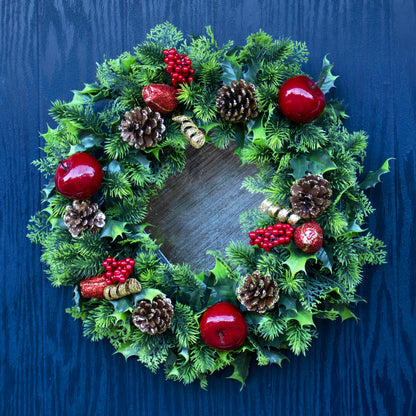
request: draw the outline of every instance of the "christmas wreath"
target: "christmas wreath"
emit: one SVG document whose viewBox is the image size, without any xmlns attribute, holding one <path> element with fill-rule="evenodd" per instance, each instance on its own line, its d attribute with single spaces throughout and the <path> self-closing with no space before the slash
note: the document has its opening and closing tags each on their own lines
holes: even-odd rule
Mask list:
<svg viewBox="0 0 416 416">
<path fill-rule="evenodd" d="M 167 378 L 189 383 L 199 378 L 202 387 L 207 386 L 207 375 L 232 365 L 231 377 L 245 383 L 251 356 L 261 365 L 282 363 L 290 353 L 304 355 L 316 334 L 316 321 L 355 318 L 350 307 L 361 299 L 356 292 L 365 265 L 385 263 L 384 244 L 365 229 L 366 219 L 374 210 L 364 191 L 379 182 L 382 174 L 389 171 L 388 159 L 379 170 L 361 178 L 368 137 L 364 132 L 348 132 L 342 123 L 346 115 L 340 101 L 325 99 L 336 78 L 326 56 L 317 83 L 301 70 L 308 53 L 305 44 L 287 39 L 274 40 L 262 31 L 248 37 L 245 47 L 235 47 L 231 41 L 219 48 L 209 26 L 206 35 L 186 37 L 168 22 L 155 27 L 131 54 L 126 52 L 116 59 L 107 59 L 98 66 L 96 81 L 75 92 L 71 102 L 53 101 L 50 113 L 58 125 L 43 134 L 45 157 L 34 162 L 47 180 L 43 192 L 45 207 L 30 219 L 28 238 L 42 246 L 42 254 L 52 286 L 74 286 L 73 305 L 66 311 L 83 323 L 84 335 L 96 341 L 106 338 L 124 358 L 135 357 L 154 372 L 163 366 Z M 241 214 L 241 240 L 207 253 L 215 257 L 214 269 L 196 274 L 188 264 L 170 264 L 161 253 L 159 244 L 150 237 L 145 220 L 149 198 L 162 188 L 169 175 L 180 173 L 186 164 L 185 148 L 190 144 L 203 152 L 206 141 L 223 150 L 233 140 L 242 162 L 256 165 L 259 174 L 245 179 L 242 185 L 251 192 L 264 194 L 264 203 Z"/>
</svg>

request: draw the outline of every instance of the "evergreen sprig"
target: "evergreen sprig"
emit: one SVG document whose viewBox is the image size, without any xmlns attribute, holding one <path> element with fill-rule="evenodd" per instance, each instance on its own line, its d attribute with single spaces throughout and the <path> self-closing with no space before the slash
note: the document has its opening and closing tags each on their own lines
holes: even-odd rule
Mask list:
<svg viewBox="0 0 416 416">
<path fill-rule="evenodd" d="M 208 375 L 229 366 L 235 369 L 231 377 L 244 384 L 252 354 L 260 365 L 281 364 L 288 353 L 305 354 L 316 334 L 315 319 L 355 318 L 349 307 L 358 301 L 357 287 L 364 277 L 364 266 L 385 263 L 384 244 L 366 229 L 367 218 L 375 211 L 364 190 L 380 181 L 380 175 L 389 171 L 388 162 L 362 180 L 368 137 L 363 131 L 349 133 L 343 124 L 345 110 L 337 100 L 328 101 L 324 113 L 312 123 L 296 124 L 283 117 L 276 106 L 276 96 L 283 82 L 291 76 L 303 74 L 302 64 L 306 62 L 308 54 L 305 44 L 287 39 L 276 40 L 262 31 L 250 35 L 243 47 L 234 47 L 231 41 L 219 47 L 209 26 L 205 35 L 187 37 L 170 23 L 166 22 L 151 30 L 144 41 L 136 46 L 133 54 L 126 52 L 115 59 L 106 59 L 97 67 L 96 80 L 75 93 L 71 102 L 53 101 L 50 113 L 58 125 L 43 134 L 45 157 L 34 162 L 47 179 L 43 192 L 45 208 L 29 220 L 28 239 L 42 246 L 41 260 L 46 263 L 48 276 L 54 286 L 74 286 L 74 305 L 66 310 L 75 318 L 83 321 L 84 335 L 95 341 L 107 338 L 118 352 L 127 358 L 134 357 L 154 372 L 163 366 L 166 378 L 188 383 L 199 380 L 202 388 L 206 388 Z M 330 182 L 333 193 L 331 206 L 317 218 L 324 232 L 324 247 L 298 270 L 287 266 L 299 260 L 302 253 L 291 243 L 288 249 L 276 249 L 266 253 L 241 241 L 230 242 L 223 255 L 216 246 L 206 254 L 214 256 L 215 268 L 197 275 L 188 264 L 175 265 L 167 262 L 147 232 L 146 214 L 150 197 L 163 187 L 168 176 L 183 171 L 186 161 L 185 150 L 187 141 L 170 114 L 163 115 L 166 128 L 162 141 L 155 147 L 143 151 L 130 147 L 121 137 L 119 126 L 125 112 L 144 105 L 141 89 L 151 83 L 170 83 L 170 78 L 165 70 L 163 50 L 173 48 L 189 57 L 195 70 L 195 81 L 178 90 L 179 111 L 193 119 L 211 143 L 221 149 L 236 141 L 242 162 L 256 165 L 259 173 L 244 180 L 243 186 L 251 192 L 262 194 L 272 202 L 288 206 L 292 183 L 309 170 L 322 175 Z M 104 178 L 100 191 L 92 198 L 106 215 L 106 224 L 102 232 L 73 239 L 61 219 L 71 201 L 58 193 L 51 178 L 61 160 L 79 151 L 93 153 L 103 166 Z M 205 344 L 200 336 L 198 320 L 207 307 L 220 301 L 227 301 L 239 306 L 248 324 L 249 333 L 246 343 L 234 351 L 218 351 Z M 143 291 L 111 302 L 103 299 L 85 299 L 80 295 L 79 284 L 84 278 L 101 274 L 104 270 L 101 262 L 108 256 L 135 259 L 134 277 L 140 281 Z M 244 124 L 234 124 L 220 118 L 216 105 L 217 91 L 223 83 L 240 77 L 256 85 L 259 117 Z M 280 288 L 278 306 L 263 315 L 245 310 L 238 302 L 236 288 L 243 277 L 256 270 L 270 275 Z M 142 332 L 132 324 L 131 315 L 138 300 L 161 292 L 172 299 L 174 307 L 172 326 L 164 334 L 150 335 Z M 243 232 L 272 225 L 274 220 L 253 207 L 239 216 Z M 333 68 L 325 58 L 324 69 Z"/>
</svg>

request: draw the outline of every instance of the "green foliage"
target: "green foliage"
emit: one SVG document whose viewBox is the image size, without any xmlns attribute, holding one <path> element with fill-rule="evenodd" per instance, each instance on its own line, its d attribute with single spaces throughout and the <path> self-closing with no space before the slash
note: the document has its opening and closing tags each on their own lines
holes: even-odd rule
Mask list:
<svg viewBox="0 0 416 416">
<path fill-rule="evenodd" d="M 296 355 L 305 354 L 316 334 L 315 318 L 331 320 L 355 317 L 349 307 L 358 301 L 357 286 L 363 280 L 365 266 L 383 264 L 386 260 L 384 243 L 373 236 L 366 228 L 367 217 L 375 211 L 364 190 L 376 185 L 390 168 L 389 159 L 376 171 L 363 176 L 368 137 L 364 132 L 349 132 L 343 125 L 346 110 L 338 100 L 327 101 L 326 109 L 319 118 L 308 124 L 296 124 L 285 118 L 277 109 L 276 97 L 283 82 L 290 77 L 301 74 L 308 52 L 304 44 L 287 39 L 274 39 L 262 31 L 250 35 L 243 47 L 234 47 L 231 41 L 219 47 L 210 27 L 206 27 L 206 35 L 186 37 L 168 21 L 151 30 L 144 41 L 134 48 L 134 55 L 126 52 L 115 59 L 106 59 L 97 68 L 96 79 L 74 94 L 71 102 L 54 101 L 50 113 L 58 125 L 41 135 L 44 141 L 44 157 L 34 162 L 47 181 L 42 191 L 44 207 L 41 212 L 31 217 L 28 226 L 28 238 L 42 247 L 41 260 L 46 263 L 48 276 L 53 286 L 74 286 L 74 305 L 66 310 L 75 318 L 83 321 L 84 335 L 95 341 L 107 338 L 117 351 L 127 358 L 134 357 L 154 372 L 163 366 L 166 378 L 189 383 L 199 379 L 202 389 L 207 387 L 207 375 L 231 365 L 231 377 L 244 385 L 251 359 L 255 357 L 259 365 L 282 364 L 287 349 Z M 170 77 L 165 70 L 163 50 L 171 48 L 189 56 L 195 71 L 195 81 L 178 89 L 178 113 L 189 116 L 206 135 L 207 140 L 222 150 L 234 139 L 241 162 L 256 165 L 258 173 L 244 180 L 243 187 L 253 193 L 260 193 L 271 202 L 289 207 L 291 185 L 309 172 L 323 175 L 329 182 L 333 192 L 329 208 L 315 219 L 323 229 L 325 243 L 317 253 L 307 254 L 298 249 L 294 243 L 266 252 L 243 241 L 230 242 L 224 254 L 215 247 L 206 253 L 215 258 L 215 268 L 196 275 L 188 264 L 168 264 L 160 253 L 158 244 L 147 232 L 146 214 L 150 198 L 163 188 L 168 177 L 183 170 L 186 163 L 185 150 L 188 142 L 170 113 L 163 115 L 166 130 L 160 143 L 145 150 L 135 149 L 122 140 L 119 127 L 126 112 L 143 105 L 142 88 L 153 83 L 170 84 Z M 99 233 L 84 233 L 81 238 L 72 238 L 61 218 L 72 201 L 56 192 L 53 177 L 59 162 L 75 152 L 88 152 L 97 157 L 103 168 L 104 180 L 98 193 L 91 198 L 106 215 L 106 224 Z M 239 306 L 248 325 L 249 335 L 243 346 L 234 351 L 216 351 L 201 340 L 198 321 L 206 308 L 221 300 Z M 133 276 L 142 284 L 142 292 L 113 301 L 102 299 L 85 299 L 80 295 L 79 284 L 84 278 L 101 274 L 104 270 L 102 263 L 107 256 L 135 258 Z M 260 116 L 245 123 L 234 124 L 220 118 L 216 105 L 217 90 L 224 84 L 242 78 L 255 84 Z M 236 290 L 243 277 L 255 270 L 270 275 L 278 284 L 280 297 L 276 307 L 263 315 L 245 310 L 238 302 Z M 174 306 L 172 325 L 165 333 L 152 336 L 138 330 L 130 320 L 138 299 L 151 298 L 162 293 L 172 299 Z M 242 234 L 277 222 L 254 207 L 240 214 Z M 325 56 L 321 73 L 324 93 L 333 87 L 337 76 L 332 74 L 333 65 Z"/>
</svg>

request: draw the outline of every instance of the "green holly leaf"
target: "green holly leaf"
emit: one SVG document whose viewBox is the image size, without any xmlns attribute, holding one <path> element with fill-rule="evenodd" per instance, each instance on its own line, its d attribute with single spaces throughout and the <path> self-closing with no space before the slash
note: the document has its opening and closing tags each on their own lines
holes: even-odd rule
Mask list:
<svg viewBox="0 0 416 416">
<path fill-rule="evenodd" d="M 353 318 L 357 321 L 358 321 L 358 317 L 354 314 L 351 311 L 346 305 L 342 304 L 336 304 L 335 306 L 334 304 L 333 310 L 337 312 L 340 316 L 342 321 L 346 320 L 347 319 Z"/>
<path fill-rule="evenodd" d="M 121 67 L 125 73 L 129 73 L 132 65 L 133 64 L 137 61 L 136 57 L 128 53 L 123 56 L 120 61 L 121 61 Z"/>
<path fill-rule="evenodd" d="M 293 175 L 297 181 L 298 180 L 303 177 L 309 172 L 315 175 L 324 173 L 331 170 L 335 170 L 337 167 L 333 162 L 329 154 L 326 150 L 320 149 L 311 152 L 307 155 L 303 155 L 290 160 L 290 164 L 293 170 Z"/>
<path fill-rule="evenodd" d="M 295 299 L 291 297 L 286 295 L 281 295 L 283 296 L 280 296 L 278 303 L 279 306 L 284 306 L 287 311 L 291 310 L 296 311 L 296 301 Z"/>
<path fill-rule="evenodd" d="M 271 364 L 276 364 L 280 366 L 281 368 L 283 360 L 289 360 L 286 356 L 275 350 L 264 348 L 263 348 L 261 352 L 268 360 L 270 365 Z"/>
<path fill-rule="evenodd" d="M 247 72 L 246 70 L 243 75 L 245 81 L 247 82 L 256 83 L 257 75 L 258 72 L 261 67 L 261 62 L 252 61 L 248 64 L 247 68 Z M 240 78 L 236 79 L 239 80 L 239 79 Z"/>
<path fill-rule="evenodd" d="M 106 237 L 110 237 L 113 241 L 118 237 L 122 236 L 126 231 L 125 226 L 126 228 L 127 222 L 123 222 L 115 220 L 109 219 L 107 219 L 104 227 L 101 233 L 101 238 Z"/>
<path fill-rule="evenodd" d="M 251 120 L 246 124 L 248 128 L 248 133 L 253 135 L 253 142 L 255 143 L 260 140 L 262 142 L 263 142 L 266 136 L 265 128 L 263 124 L 263 116 L 262 118 L 258 118 L 254 120 Z"/>
<path fill-rule="evenodd" d="M 235 379 L 241 383 L 241 390 L 245 385 L 245 381 L 248 376 L 249 372 L 250 359 L 251 357 L 250 351 L 246 351 L 242 352 L 236 357 L 232 363 L 234 370 L 232 374 L 226 378 L 231 379 Z"/>
<path fill-rule="evenodd" d="M 323 265 L 323 266 L 332 272 L 333 261 L 328 255 L 324 248 L 320 248 L 316 253 L 316 256 L 317 260 L 321 261 Z"/>
<path fill-rule="evenodd" d="M 125 297 L 117 300 L 111 301 L 109 302 L 114 306 L 115 312 L 116 315 L 113 314 L 113 316 L 120 316 L 116 314 L 122 314 L 128 312 L 132 312 L 134 308 L 132 302 L 127 298 Z"/>
<path fill-rule="evenodd" d="M 295 310 L 297 311 L 290 310 L 285 313 L 287 320 L 296 320 L 302 326 L 300 327 L 307 326 L 315 326 L 313 319 L 313 315 L 312 311 L 302 310 Z"/>
<path fill-rule="evenodd" d="M 232 81 L 235 80 L 237 81 L 243 78 L 242 66 L 238 63 L 237 59 L 234 55 L 232 56 L 227 56 L 225 60 L 221 65 L 223 71 L 222 80 L 223 84 L 231 84 Z"/>
<path fill-rule="evenodd" d="M 119 348 L 114 352 L 117 353 L 122 353 L 126 360 L 130 357 L 134 356 L 138 356 L 140 355 L 139 350 L 138 348 L 132 345 L 132 343 L 123 343 L 125 344 L 121 344 Z"/>
<path fill-rule="evenodd" d="M 69 152 L 69 155 L 71 155 L 78 152 L 84 152 L 89 149 L 99 147 L 103 144 L 102 143 L 101 139 L 93 136 L 87 136 L 83 138 L 82 138 L 79 143 L 75 145 L 71 145 Z"/>
<path fill-rule="evenodd" d="M 339 77 L 337 76 L 336 76 L 331 73 L 331 69 L 333 68 L 333 64 L 331 64 L 327 58 L 326 54 L 323 60 L 323 64 L 319 77 L 318 85 L 324 94 L 326 94 L 331 88 L 335 86 L 335 80 Z"/>
<path fill-rule="evenodd" d="M 381 168 L 374 172 L 371 171 L 367 176 L 360 184 L 360 188 L 365 190 L 370 188 L 371 187 L 375 187 L 376 184 L 381 182 L 381 176 L 386 173 L 390 172 L 389 161 L 395 158 L 388 158 L 384 163 L 381 167 Z"/>
<path fill-rule="evenodd" d="M 150 166 L 151 162 L 146 156 L 146 155 L 139 151 L 135 151 L 137 152 L 130 152 L 126 160 L 127 161 L 134 164 L 139 164 L 143 166 L 144 168 L 148 169 Z"/>
<path fill-rule="evenodd" d="M 308 260 L 312 260 L 317 261 L 316 253 L 306 253 L 300 250 L 292 243 L 285 247 L 290 253 L 290 255 L 286 261 L 282 263 L 287 265 L 293 277 L 297 272 L 302 271 L 306 272 L 305 268 Z"/>
<path fill-rule="evenodd" d="M 131 303 L 135 304 L 139 301 L 145 299 L 151 301 L 153 301 L 154 298 L 158 296 L 164 296 L 164 293 L 159 290 L 151 288 L 146 288 L 141 291 L 141 292 L 134 295 L 133 302 Z"/>
<path fill-rule="evenodd" d="M 48 199 L 55 188 L 55 184 L 54 179 L 53 179 L 49 181 L 48 185 L 45 186 L 42 190 L 43 193 L 45 197 L 45 199 Z"/>
</svg>

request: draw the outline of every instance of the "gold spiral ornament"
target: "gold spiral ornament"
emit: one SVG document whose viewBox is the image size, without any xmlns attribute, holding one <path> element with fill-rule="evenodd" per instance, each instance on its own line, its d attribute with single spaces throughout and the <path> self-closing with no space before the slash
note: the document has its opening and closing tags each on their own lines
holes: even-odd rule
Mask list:
<svg viewBox="0 0 416 416">
<path fill-rule="evenodd" d="M 205 135 L 189 117 L 182 115 L 172 117 L 172 120 L 176 122 L 181 124 L 180 128 L 182 133 L 188 140 L 191 145 L 195 148 L 199 149 L 204 145 L 205 141 Z"/>
</svg>

